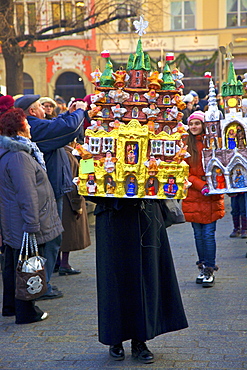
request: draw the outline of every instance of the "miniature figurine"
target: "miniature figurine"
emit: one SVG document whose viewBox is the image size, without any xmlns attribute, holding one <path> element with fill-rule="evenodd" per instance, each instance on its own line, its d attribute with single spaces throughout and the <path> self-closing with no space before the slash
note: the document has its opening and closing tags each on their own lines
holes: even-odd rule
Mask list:
<svg viewBox="0 0 247 370">
<path fill-rule="evenodd" d="M 132 144 L 127 144 L 126 149 L 126 155 L 127 163 L 130 164 L 136 164 L 138 163 L 139 149 L 138 144 L 136 143 Z"/>
<path fill-rule="evenodd" d="M 88 112 L 88 114 L 90 118 L 91 119 L 96 116 L 99 115 L 97 116 L 102 116 L 101 107 L 102 106 L 96 106 L 95 104 L 91 104 L 90 107 L 91 108 Z"/>
<path fill-rule="evenodd" d="M 177 113 L 176 120 L 180 123 L 181 122 L 182 123 L 183 116 L 184 116 L 183 112 L 179 111 Z"/>
<path fill-rule="evenodd" d="M 176 127 L 177 131 L 178 132 L 183 136 L 187 136 L 189 135 L 187 129 L 187 127 L 181 122 L 179 122 Z"/>
<path fill-rule="evenodd" d="M 244 149 L 246 144 L 245 139 L 245 135 L 244 131 L 240 125 L 238 125 L 237 128 L 237 132 L 236 136 L 237 140 L 237 145 L 238 149 Z"/>
<path fill-rule="evenodd" d="M 173 176 L 169 176 L 168 178 L 168 182 L 163 186 L 164 192 L 168 199 L 169 198 L 173 198 L 176 194 L 178 190 L 178 187 L 176 183 L 176 178 Z"/>
<path fill-rule="evenodd" d="M 136 195 L 136 190 L 135 177 L 131 176 L 130 175 L 129 183 L 127 185 L 127 190 L 126 195 L 128 196 L 132 196 Z"/>
<path fill-rule="evenodd" d="M 176 120 L 177 114 L 178 114 L 178 110 L 177 106 L 173 106 L 172 108 L 167 108 L 166 113 L 167 111 L 168 117 L 167 115 L 168 120 L 173 121 L 171 120 Z"/>
<path fill-rule="evenodd" d="M 182 139 L 179 141 L 179 145 L 176 146 L 177 150 L 177 151 L 173 159 L 176 163 L 180 163 L 186 158 L 190 157 L 190 155 L 187 151 L 188 145 L 185 145 L 185 144 Z"/>
<path fill-rule="evenodd" d="M 117 119 L 115 119 L 115 120 L 109 123 L 109 127 L 112 127 L 114 129 L 118 129 L 121 124 L 123 124 L 123 122 L 121 122 Z"/>
<path fill-rule="evenodd" d="M 153 132 L 154 134 L 155 130 L 155 125 L 154 121 L 150 120 L 149 120 L 147 124 L 149 131 Z"/>
<path fill-rule="evenodd" d="M 122 104 L 124 101 L 128 99 L 130 95 L 122 90 L 120 89 L 116 89 L 118 90 L 110 90 L 108 95 L 110 95 L 108 96 L 114 100 L 114 102 Z"/>
<path fill-rule="evenodd" d="M 172 100 L 172 103 L 175 104 L 176 104 L 176 105 L 181 111 L 186 108 L 186 103 L 184 103 L 180 95 L 179 94 L 175 94 Z"/>
<path fill-rule="evenodd" d="M 173 132 L 177 132 L 181 134 L 183 136 L 187 136 L 189 135 L 187 131 L 187 127 L 181 122 L 179 122 L 176 127 L 171 131 Z"/>
<path fill-rule="evenodd" d="M 177 68 L 174 68 L 171 73 L 172 73 L 172 77 L 175 82 L 177 90 L 178 89 L 183 89 L 184 87 L 184 85 L 182 81 L 181 80 L 184 76 L 184 74 L 180 72 Z"/>
<path fill-rule="evenodd" d="M 163 84 L 163 80 L 160 77 L 160 75 L 158 71 L 154 71 L 147 79 L 149 81 L 148 86 L 149 89 L 153 89 L 156 90 L 160 89 L 162 84 Z"/>
<path fill-rule="evenodd" d="M 114 87 L 119 88 L 123 88 L 128 80 L 129 80 L 129 76 L 125 70 L 119 70 L 114 73 L 112 73 L 112 75 L 115 81 L 114 86 Z"/>
<path fill-rule="evenodd" d="M 188 188 L 193 184 L 187 179 L 189 178 L 185 177 L 184 179 L 183 190 L 183 194 L 186 195 L 187 193 Z"/>
<path fill-rule="evenodd" d="M 218 168 L 216 170 L 216 180 L 217 186 L 216 184 L 216 189 L 224 189 L 226 188 L 226 184 L 224 175 L 221 170 L 222 169 Z"/>
<path fill-rule="evenodd" d="M 230 129 L 228 133 L 228 149 L 234 149 L 236 146 L 236 132 L 235 134 L 234 129 Z"/>
<path fill-rule="evenodd" d="M 111 195 L 114 194 L 116 186 L 116 182 L 114 181 L 113 180 L 112 176 L 107 176 L 106 181 L 106 193 L 107 195 Z"/>
<path fill-rule="evenodd" d="M 91 100 L 93 104 L 99 101 L 102 102 L 104 102 L 105 98 L 105 92 L 98 92 L 100 93 L 96 93 L 91 96 Z"/>
<path fill-rule="evenodd" d="M 156 89 L 151 89 L 149 92 L 144 94 L 144 96 L 148 101 L 150 103 L 155 103 L 159 96 L 158 92 L 157 94 L 155 90 Z"/>
<path fill-rule="evenodd" d="M 102 122 L 99 118 L 96 122 L 96 120 L 91 120 L 91 124 L 92 125 L 88 126 L 88 129 L 90 129 L 95 132 L 97 131 L 104 130 L 106 129 L 102 126 Z"/>
<path fill-rule="evenodd" d="M 157 117 L 160 111 L 160 110 L 155 103 L 151 103 L 153 104 L 150 104 L 149 108 L 144 108 L 143 107 L 142 112 L 145 113 L 148 119 L 155 118 Z"/>
<path fill-rule="evenodd" d="M 161 160 L 160 159 L 156 159 L 155 156 L 150 156 L 149 160 L 148 160 L 144 162 L 145 165 L 148 169 L 148 173 L 151 177 L 151 175 L 156 175 L 159 170 L 158 168 L 161 162 Z"/>
<path fill-rule="evenodd" d="M 99 86 L 100 82 L 100 78 L 102 74 L 100 70 L 98 69 L 100 68 L 96 68 L 95 71 L 90 74 L 93 78 L 92 82 L 95 86 Z"/>
<path fill-rule="evenodd" d="M 241 169 L 236 169 L 236 175 L 233 183 L 233 187 L 236 188 L 244 188 L 246 186 L 245 183 L 245 179 L 241 171 Z"/>
<path fill-rule="evenodd" d="M 88 194 L 91 195 L 95 195 L 95 194 L 97 190 L 97 183 L 95 181 L 95 175 L 92 173 L 88 175 L 88 181 L 86 182 L 87 190 Z"/>
<path fill-rule="evenodd" d="M 85 149 L 81 144 L 77 143 L 76 144 L 76 149 L 80 157 L 85 160 L 88 159 L 92 158 L 93 157 L 92 153 Z"/>
<path fill-rule="evenodd" d="M 155 186 L 155 179 L 152 177 L 150 177 L 147 182 L 146 187 L 146 194 L 150 196 L 153 196 L 157 194 L 157 192 Z"/>
<path fill-rule="evenodd" d="M 118 102 L 118 104 L 115 105 L 117 106 L 111 107 L 111 109 L 114 115 L 114 118 L 121 118 L 127 111 L 127 109 L 125 108 L 121 108 L 121 106 Z"/>
<path fill-rule="evenodd" d="M 106 172 L 110 173 L 114 171 L 115 169 L 115 162 L 117 162 L 117 158 L 113 157 L 112 158 L 112 153 L 109 149 L 106 153 L 106 154 L 105 158 L 101 158 L 100 161 L 103 165 L 104 162 L 104 168 Z"/>
<path fill-rule="evenodd" d="M 135 161 L 135 155 L 133 150 L 129 150 L 127 154 L 127 163 L 129 164 L 133 164 L 137 163 Z"/>
</svg>

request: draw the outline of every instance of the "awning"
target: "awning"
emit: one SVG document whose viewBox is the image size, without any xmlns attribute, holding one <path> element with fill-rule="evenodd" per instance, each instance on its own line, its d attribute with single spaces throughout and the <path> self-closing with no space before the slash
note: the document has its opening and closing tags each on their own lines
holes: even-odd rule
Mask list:
<svg viewBox="0 0 247 370">
<path fill-rule="evenodd" d="M 242 54 L 244 55 L 234 55 L 234 59 L 232 61 L 235 69 L 242 69 L 246 70 L 247 73 L 247 54 Z"/>
</svg>

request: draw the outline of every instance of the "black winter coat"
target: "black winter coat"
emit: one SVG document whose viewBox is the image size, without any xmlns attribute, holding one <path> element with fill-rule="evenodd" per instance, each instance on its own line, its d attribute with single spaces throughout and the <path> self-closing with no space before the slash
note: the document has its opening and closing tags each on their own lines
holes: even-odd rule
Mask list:
<svg viewBox="0 0 247 370">
<path fill-rule="evenodd" d="M 96 251 L 99 335 L 99 341 L 110 346 L 131 339 L 135 339 L 141 341 L 145 341 L 163 333 L 182 329 L 188 326 L 182 303 L 163 217 L 159 201 L 151 200 L 125 199 L 97 199 L 96 216 Z"/>
<path fill-rule="evenodd" d="M 18 249 L 21 247 L 23 232 L 35 233 L 38 244 L 42 244 L 51 240 L 58 236 L 63 230 L 62 224 L 57 212 L 57 208 L 53 190 L 46 173 L 40 165 L 30 154 L 30 148 L 25 144 L 12 140 L 8 137 L 4 136 L 0 136 L 0 216 L 3 242 L 13 248 Z"/>
</svg>

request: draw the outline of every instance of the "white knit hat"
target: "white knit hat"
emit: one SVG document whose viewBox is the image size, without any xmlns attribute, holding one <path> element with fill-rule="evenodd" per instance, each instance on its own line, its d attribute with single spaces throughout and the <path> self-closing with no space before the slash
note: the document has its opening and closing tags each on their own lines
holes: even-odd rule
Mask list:
<svg viewBox="0 0 247 370">
<path fill-rule="evenodd" d="M 188 93 L 190 94 L 188 94 L 183 97 L 183 101 L 186 103 L 192 102 L 194 98 L 192 94 Z"/>
</svg>

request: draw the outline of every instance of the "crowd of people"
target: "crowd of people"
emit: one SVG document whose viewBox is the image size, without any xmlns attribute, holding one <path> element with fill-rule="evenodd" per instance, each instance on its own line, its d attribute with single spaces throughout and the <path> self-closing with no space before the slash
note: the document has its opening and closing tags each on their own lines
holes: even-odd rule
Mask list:
<svg viewBox="0 0 247 370">
<path fill-rule="evenodd" d="M 3 284 L 3 295 L 2 316 L 15 316 L 15 324 L 25 324 L 46 319 L 49 315 L 37 307 L 36 301 L 63 297 L 63 292 L 51 284 L 52 274 L 56 271 L 61 275 L 76 275 L 82 272 L 69 264 L 70 252 L 86 248 L 91 245 L 85 198 L 78 194 L 77 187 L 72 180 L 78 176 L 79 164 L 76 142 L 83 143 L 84 129 L 89 126 L 94 113 L 90 108 L 91 94 L 82 99 L 73 99 L 67 106 L 63 98 L 59 97 L 55 99 L 30 94 L 16 97 L 0 96 L 0 226 L 2 242 L 1 250 L 4 257 L 2 270 Z M 181 298 L 166 230 L 164 200 L 130 199 L 118 199 L 94 197 L 96 222 L 96 256 L 99 342 L 108 345 L 111 358 L 117 361 L 125 359 L 123 341 L 131 340 L 132 356 L 142 363 L 152 363 L 155 355 L 147 348 L 146 341 L 164 333 L 182 329 L 188 326 Z M 209 190 L 204 177 L 202 158 L 205 112 L 208 103 L 205 92 L 192 90 L 182 98 L 186 105 L 183 114 L 183 122 L 188 128 L 188 151 L 190 155 L 186 160 L 189 166 L 189 188 L 187 197 L 182 203 L 185 219 L 192 224 L 198 258 L 197 265 L 200 270 L 195 282 L 206 288 L 214 286 L 215 280 L 214 272 L 218 270 L 216 263 L 216 243 L 215 239 L 216 221 L 224 216 L 224 195 L 208 195 Z M 15 298 L 15 272 L 20 250 L 23 232 L 36 234 L 40 254 L 46 258 L 45 267 L 48 291 L 36 300 L 24 301 Z M 244 194 L 232 198 L 232 212 L 234 227 L 231 237 L 247 237 L 245 202 L 241 200 Z M 221 108 L 220 97 L 218 103 Z"/>
</svg>

